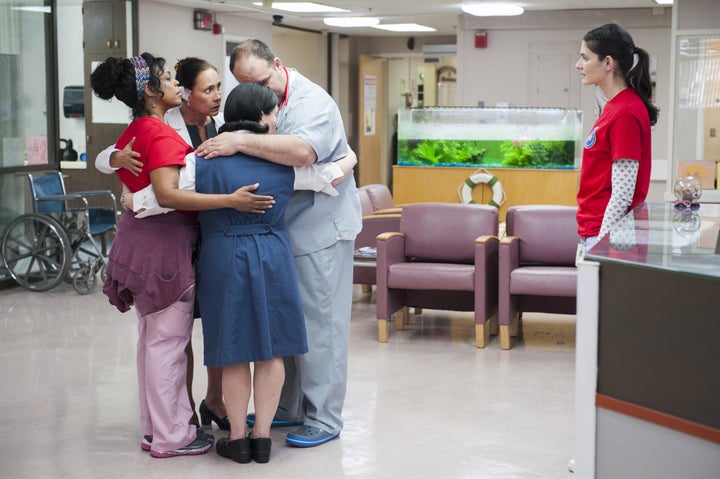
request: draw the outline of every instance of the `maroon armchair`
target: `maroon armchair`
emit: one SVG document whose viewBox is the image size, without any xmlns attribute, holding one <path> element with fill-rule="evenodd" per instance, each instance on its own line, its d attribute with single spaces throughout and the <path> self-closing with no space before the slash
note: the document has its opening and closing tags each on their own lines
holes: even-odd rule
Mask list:
<svg viewBox="0 0 720 479">
<path fill-rule="evenodd" d="M 363 187 L 369 198 L 372 208 L 373 214 L 398 214 L 401 212 L 402 208 L 396 205 L 389 189 L 385 184 L 371 184 Z"/>
<path fill-rule="evenodd" d="M 373 208 L 372 201 L 368 192 L 372 185 L 357 188 L 361 206 L 361 212 L 363 216 L 372 215 L 374 210 Z"/>
<path fill-rule="evenodd" d="M 378 340 L 386 343 L 388 339 L 388 320 L 396 311 L 396 330 L 404 329 L 404 312 L 406 307 L 467 311 L 474 311 L 475 319 L 476 347 L 485 347 L 489 338 L 488 320 L 497 311 L 497 286 L 498 210 L 488 205 L 440 203 L 417 203 L 404 206 L 398 232 L 381 234 L 377 239 L 377 300 Z"/>
<path fill-rule="evenodd" d="M 400 213 L 401 209 L 387 210 L 383 208 L 394 206 L 393 199 L 387 186 L 382 184 L 372 184 L 357 188 L 361 205 L 363 228 L 356 238 L 355 243 L 355 257 L 353 271 L 353 284 L 361 284 L 364 293 L 371 293 L 372 285 L 376 284 L 376 261 L 375 257 L 357 252 L 362 248 L 376 248 L 376 236 L 382 233 L 395 231 L 399 231 Z M 380 210 L 384 213 L 373 216 L 375 212 Z"/>
<path fill-rule="evenodd" d="M 529 205 L 509 207 L 506 214 L 506 236 L 499 243 L 499 278 L 498 321 L 500 333 L 501 349 L 511 349 L 510 336 L 517 336 L 521 326 L 522 312 L 537 312 L 567 314 L 576 314 L 577 273 L 575 258 L 579 238 L 577 232 L 576 207 L 555 205 Z"/>
<path fill-rule="evenodd" d="M 362 229 L 355 239 L 355 249 L 356 253 L 354 261 L 353 272 L 353 284 L 359 284 L 363 285 L 363 292 L 367 293 L 371 292 L 371 285 L 376 284 L 376 258 L 372 256 L 367 256 L 357 252 L 362 248 L 376 248 L 376 239 L 381 233 L 399 231 L 401 214 L 388 214 L 374 215 L 370 214 L 362 217 Z"/>
</svg>

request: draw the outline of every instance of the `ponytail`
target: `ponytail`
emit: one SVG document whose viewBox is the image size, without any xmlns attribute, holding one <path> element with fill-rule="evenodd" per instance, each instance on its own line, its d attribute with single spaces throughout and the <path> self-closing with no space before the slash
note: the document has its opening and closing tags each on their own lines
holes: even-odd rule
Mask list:
<svg viewBox="0 0 720 479">
<path fill-rule="evenodd" d="M 636 46 L 630 34 L 617 24 L 612 23 L 601 26 L 587 32 L 583 39 L 587 47 L 601 59 L 609 56 L 616 61 L 620 74 L 622 74 L 626 84 L 636 92 L 646 106 L 651 125 L 656 125 L 659 113 L 658 108 L 652 103 L 653 87 L 649 71 L 649 56 L 646 51 Z"/>
<path fill-rule="evenodd" d="M 649 54 L 643 49 L 635 46 L 634 52 L 638 57 L 637 64 L 628 71 L 626 78 L 628 86 L 635 90 L 644 103 L 648 111 L 651 125 L 655 125 L 659 115 L 659 110 L 652 102 L 653 91 L 654 87 L 650 76 L 649 65 Z"/>
</svg>

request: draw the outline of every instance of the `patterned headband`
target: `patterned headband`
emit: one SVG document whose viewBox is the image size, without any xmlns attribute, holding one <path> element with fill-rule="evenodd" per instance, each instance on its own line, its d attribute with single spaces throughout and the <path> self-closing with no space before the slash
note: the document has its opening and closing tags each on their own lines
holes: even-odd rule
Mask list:
<svg viewBox="0 0 720 479">
<path fill-rule="evenodd" d="M 130 60 L 134 68 L 135 72 L 136 88 L 138 97 L 141 100 L 145 86 L 147 85 L 150 77 L 150 70 L 145 60 L 141 57 L 132 57 L 128 60 Z"/>
</svg>

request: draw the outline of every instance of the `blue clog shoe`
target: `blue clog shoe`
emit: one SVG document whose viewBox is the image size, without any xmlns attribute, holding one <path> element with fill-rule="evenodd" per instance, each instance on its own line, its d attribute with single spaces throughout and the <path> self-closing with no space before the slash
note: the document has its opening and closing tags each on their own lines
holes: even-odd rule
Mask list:
<svg viewBox="0 0 720 479">
<path fill-rule="evenodd" d="M 341 433 L 329 433 L 319 428 L 307 425 L 303 425 L 298 429 L 288 434 L 286 438 L 286 444 L 297 447 L 314 447 L 325 443 L 338 437 Z"/>
</svg>

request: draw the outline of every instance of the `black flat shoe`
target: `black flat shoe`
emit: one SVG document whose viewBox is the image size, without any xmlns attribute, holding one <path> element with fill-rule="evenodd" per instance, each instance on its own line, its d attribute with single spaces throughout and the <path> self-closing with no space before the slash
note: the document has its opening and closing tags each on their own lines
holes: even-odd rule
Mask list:
<svg viewBox="0 0 720 479">
<path fill-rule="evenodd" d="M 218 454 L 223 457 L 229 458 L 238 463 L 245 464 L 251 462 L 251 441 L 249 437 L 245 437 L 237 440 L 229 441 L 228 438 L 222 438 L 216 442 L 216 449 Z"/>
<path fill-rule="evenodd" d="M 201 421 L 202 425 L 207 426 L 211 424 L 211 420 L 215 422 L 219 429 L 224 430 L 230 430 L 230 424 L 227 416 L 221 418 L 211 411 L 206 405 L 204 399 L 200 405 L 199 409 Z"/>
<path fill-rule="evenodd" d="M 268 463 L 270 458 L 272 440 L 269 438 L 251 438 L 250 441 L 251 455 L 253 460 L 258 463 Z"/>
</svg>

